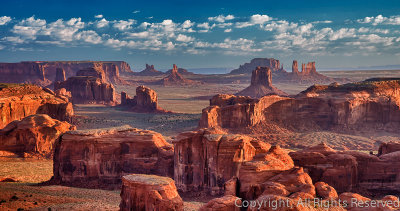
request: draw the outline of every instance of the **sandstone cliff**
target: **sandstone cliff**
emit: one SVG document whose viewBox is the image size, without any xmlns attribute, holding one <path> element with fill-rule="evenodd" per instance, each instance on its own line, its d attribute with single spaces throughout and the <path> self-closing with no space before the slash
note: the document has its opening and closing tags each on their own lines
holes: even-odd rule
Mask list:
<svg viewBox="0 0 400 211">
<path fill-rule="evenodd" d="M 54 82 L 61 82 L 66 80 L 65 71 L 61 68 L 56 68 L 56 76 Z"/>
<path fill-rule="evenodd" d="M 106 80 L 111 83 L 121 83 L 125 82 L 119 77 L 120 72 L 125 74 L 132 73 L 128 63 L 121 61 L 33 61 L 31 62 L 9 63 L 0 63 L 0 75 L 5 76 L 0 78 L 0 82 L 11 83 L 33 83 L 46 86 L 56 81 L 57 68 L 63 69 L 67 78 L 70 77 L 75 76 L 79 70 L 92 67 L 93 68 L 102 69 L 105 73 Z"/>
<path fill-rule="evenodd" d="M 174 149 L 172 145 L 165 141 L 162 135 L 152 131 L 135 129 L 128 126 L 123 127 L 87 130 L 68 131 L 60 137 L 55 146 L 54 163 L 54 181 L 57 182 L 74 186 L 93 187 L 117 187 L 121 182 L 122 176 L 132 173 L 152 174 L 173 177 L 173 155 Z"/>
<path fill-rule="evenodd" d="M 53 118 L 63 121 L 69 121 L 73 114 L 73 109 L 72 104 L 68 102 L 68 99 L 58 97 L 50 90 L 33 85 L 0 84 L 0 115 L 1 119 L 0 124 L 1 129 L 14 120 L 20 120 L 27 116 L 35 114 L 46 114 Z"/>
<path fill-rule="evenodd" d="M 65 88 L 67 91 L 71 92 L 72 98 L 72 103 L 77 104 L 99 103 L 102 104 L 110 104 L 112 105 L 116 103 L 115 98 L 115 89 L 113 85 L 105 82 L 101 71 L 97 71 L 96 69 L 91 68 L 78 72 L 78 74 L 83 75 L 94 75 L 92 76 L 77 76 L 71 77 L 67 80 L 63 82 L 56 82 L 54 85 L 54 90 Z"/>
<path fill-rule="evenodd" d="M 48 158 L 52 158 L 54 150 L 53 146 L 57 138 L 64 132 L 75 129 L 75 127 L 66 122 L 62 122 L 52 118 L 45 114 L 37 114 L 26 117 L 21 120 L 16 120 L 10 123 L 4 128 L 0 130 L 0 151 L 9 151 L 23 157 L 27 155 L 30 156 L 36 156 Z"/>
<path fill-rule="evenodd" d="M 239 65 L 241 66 L 237 69 L 232 70 L 230 73 L 232 74 L 236 74 L 249 73 L 251 72 L 258 67 L 268 67 L 270 68 L 272 72 L 286 72 L 280 64 L 280 61 L 273 58 L 255 58 L 250 61 L 250 63 L 246 63 L 243 65 Z"/>
<path fill-rule="evenodd" d="M 250 86 L 243 90 L 235 94 L 235 95 L 242 96 L 249 96 L 255 98 L 260 98 L 267 95 L 275 95 L 286 96 L 288 95 L 284 92 L 278 89 L 272 85 L 272 76 L 270 68 L 266 67 L 257 67 L 252 73 L 251 82 Z"/>
<path fill-rule="evenodd" d="M 158 100 L 157 95 L 155 91 L 147 87 L 143 86 L 138 86 L 136 89 L 136 94 L 132 100 L 125 92 L 121 92 L 121 106 L 126 108 L 131 111 L 143 113 L 163 113 L 168 112 L 158 106 Z"/>
</svg>

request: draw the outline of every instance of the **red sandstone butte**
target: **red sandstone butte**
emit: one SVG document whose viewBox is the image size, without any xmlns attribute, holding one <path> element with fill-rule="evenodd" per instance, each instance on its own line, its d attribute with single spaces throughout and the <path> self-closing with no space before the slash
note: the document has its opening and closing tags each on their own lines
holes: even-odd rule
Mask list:
<svg viewBox="0 0 400 211">
<path fill-rule="evenodd" d="M 56 140 L 64 132 L 75 129 L 75 127 L 66 122 L 62 122 L 52 118 L 45 114 L 36 114 L 26 117 L 21 120 L 16 120 L 10 123 L 4 128 L 0 130 L 0 151 L 7 151 L 12 152 L 21 156 L 28 154 L 48 158 L 53 157 L 54 148 L 53 147 Z"/>
<path fill-rule="evenodd" d="M 171 178 L 158 176 L 154 175 L 136 174 L 129 175 L 123 176 L 122 181 L 121 200 L 120 207 L 121 211 L 139 210 L 148 211 L 183 211 L 183 201 L 179 195 L 174 183 L 174 182 Z"/>
<path fill-rule="evenodd" d="M 183 77 L 178 71 L 178 68 L 174 63 L 173 68 L 170 74 L 164 78 L 156 82 L 156 84 L 164 85 L 165 86 L 169 86 L 178 85 L 178 86 L 195 84 L 198 82 L 191 80 L 190 80 Z"/>
<path fill-rule="evenodd" d="M 242 96 L 249 96 L 255 98 L 259 98 L 268 95 L 277 95 L 286 96 L 288 95 L 284 92 L 278 89 L 272 85 L 272 76 L 270 68 L 266 67 L 257 67 L 252 73 L 251 81 L 251 85 L 245 89 L 235 94 L 235 95 Z"/>
<path fill-rule="evenodd" d="M 125 92 L 121 92 L 121 106 L 126 108 L 131 111 L 143 113 L 163 113 L 168 112 L 160 107 L 158 104 L 158 100 L 157 93 L 153 90 L 147 87 L 143 86 L 138 86 L 136 89 L 136 94 L 133 99 L 128 96 Z"/>
<path fill-rule="evenodd" d="M 135 75 L 146 76 L 156 76 L 163 75 L 164 73 L 155 69 L 154 66 L 155 65 L 149 65 L 147 63 L 145 69 L 140 72 L 135 73 Z"/>
<path fill-rule="evenodd" d="M 121 176 L 132 173 L 154 174 L 173 177 L 173 155 L 174 149 L 172 145 L 165 141 L 162 135 L 152 131 L 136 129 L 129 126 L 87 130 L 68 131 L 56 142 L 54 159 L 54 181 L 60 183 L 75 186 L 82 186 L 107 188 L 117 186 L 121 181 Z"/>
<path fill-rule="evenodd" d="M 33 85 L 25 85 L 3 84 L 0 87 L 0 105 L 4 105 L 0 109 L 0 114 L 1 118 L 0 123 L 0 128 L 4 127 L 11 122 L 15 120 L 20 120 L 27 116 L 35 114 L 46 114 L 53 118 L 63 121 L 69 121 L 74 114 L 72 105 L 67 99 L 58 97 L 50 90 Z"/>
</svg>

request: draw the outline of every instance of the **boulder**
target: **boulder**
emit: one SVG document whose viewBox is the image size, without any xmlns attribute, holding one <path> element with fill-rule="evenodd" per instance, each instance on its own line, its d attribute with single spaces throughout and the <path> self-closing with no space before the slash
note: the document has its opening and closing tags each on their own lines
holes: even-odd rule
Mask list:
<svg viewBox="0 0 400 211">
<path fill-rule="evenodd" d="M 335 199 L 339 196 L 338 195 L 336 191 L 333 187 L 329 185 L 324 182 L 318 182 L 313 186 L 315 186 L 317 194 L 317 196 L 318 196 L 324 199 Z"/>
<path fill-rule="evenodd" d="M 121 201 L 120 206 L 120 210 L 125 211 L 135 210 L 152 211 L 171 211 L 169 210 L 183 211 L 183 201 L 179 195 L 175 186 L 174 182 L 171 178 L 158 176 L 154 175 L 136 174 L 129 175 L 123 176 L 122 180 Z"/>
<path fill-rule="evenodd" d="M 35 85 L 9 84 L 0 84 L 0 129 L 4 127 L 11 122 L 15 120 L 20 120 L 27 116 L 35 114 L 46 114 L 55 119 L 62 121 L 69 121 L 74 114 L 72 105 L 67 99 L 59 98 L 51 92 Z"/>
<path fill-rule="evenodd" d="M 99 187 L 104 188 L 116 186 L 121 183 L 121 177 L 126 174 L 135 173 L 152 174 L 173 177 L 173 166 L 174 162 L 173 157 L 174 149 L 172 145 L 165 141 L 162 135 L 153 131 L 141 130 L 127 126 L 122 127 L 86 130 L 68 131 L 56 142 L 54 160 L 54 181 L 60 183 L 75 186 Z"/>
<path fill-rule="evenodd" d="M 267 95 L 277 95 L 286 96 L 288 95 L 284 92 L 278 89 L 272 85 L 272 76 L 270 68 L 266 67 L 257 67 L 252 73 L 251 82 L 250 86 L 243 90 L 235 94 L 235 95 L 242 96 L 249 96 L 253 98 L 260 98 Z"/>
<path fill-rule="evenodd" d="M 16 120 L 10 123 L 4 128 L 0 130 L 0 151 L 9 151 L 21 156 L 23 156 L 27 154 L 47 158 L 53 157 L 54 148 L 54 144 L 57 138 L 63 133 L 70 130 L 75 130 L 75 127 L 66 122 L 62 122 L 52 118 L 45 114 L 37 114 L 26 117 L 21 120 Z"/>
<path fill-rule="evenodd" d="M 207 204 L 203 205 L 200 209 L 200 211 L 240 211 L 240 207 L 236 205 L 241 205 L 242 203 L 242 201 L 237 197 L 233 195 L 227 195 L 222 197 L 213 199 L 208 202 Z"/>
<path fill-rule="evenodd" d="M 383 143 L 381 144 L 379 148 L 378 155 L 378 156 L 394 152 L 399 151 L 400 151 L 400 142 L 389 141 L 391 142 Z"/>
<path fill-rule="evenodd" d="M 154 90 L 144 86 L 138 86 L 136 89 L 136 95 L 133 99 L 128 96 L 125 92 L 121 92 L 121 105 L 131 111 L 143 113 L 164 113 L 168 111 L 166 111 L 160 107 L 159 108 L 157 94 Z"/>
</svg>

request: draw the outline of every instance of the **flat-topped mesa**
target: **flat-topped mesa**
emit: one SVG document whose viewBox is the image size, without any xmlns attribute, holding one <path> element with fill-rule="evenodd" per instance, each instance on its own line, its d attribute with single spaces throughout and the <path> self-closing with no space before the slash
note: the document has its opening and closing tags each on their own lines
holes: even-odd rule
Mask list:
<svg viewBox="0 0 400 211">
<path fill-rule="evenodd" d="M 237 69 L 232 70 L 230 73 L 232 74 L 236 74 L 249 73 L 259 66 L 262 67 L 268 67 L 270 68 L 272 72 L 285 72 L 280 64 L 280 61 L 273 58 L 255 58 L 250 61 L 250 63 L 246 63 L 243 65 L 239 65 L 241 66 Z"/>
<path fill-rule="evenodd" d="M 36 114 L 24 118 L 20 121 L 16 120 L 10 123 L 4 128 L 0 130 L 0 151 L 8 151 L 16 154 L 22 157 L 31 156 L 49 158 L 53 157 L 54 148 L 53 147 L 56 139 L 63 133 L 69 130 L 74 130 L 75 127 L 66 122 L 62 122 L 52 118 L 45 114 Z"/>
<path fill-rule="evenodd" d="M 60 68 L 56 68 L 56 75 L 55 82 L 62 82 L 66 80 L 66 78 L 64 69 Z"/>
<path fill-rule="evenodd" d="M 236 95 L 249 96 L 255 98 L 259 98 L 268 95 L 279 95 L 286 96 L 288 95 L 284 92 L 278 89 L 272 85 L 272 77 L 270 68 L 266 67 L 257 67 L 252 73 L 251 81 L 251 85 L 245 89 L 235 94 Z"/>
<path fill-rule="evenodd" d="M 125 92 L 121 92 L 121 106 L 128 108 L 131 111 L 143 113 L 163 113 L 168 112 L 158 106 L 158 100 L 157 95 L 155 91 L 147 87 L 143 86 L 138 86 L 136 89 L 136 95 L 133 99 L 128 96 Z"/>
<path fill-rule="evenodd" d="M 0 107 L 0 128 L 4 127 L 9 123 L 15 120 L 20 120 L 27 116 L 35 114 L 46 114 L 61 121 L 69 121 L 74 113 L 72 104 L 65 98 L 58 97 L 50 90 L 33 85 L 0 84 Z"/>
<path fill-rule="evenodd" d="M 293 60 L 292 69 L 292 74 L 299 74 L 298 65 L 298 64 L 297 60 Z"/>
<path fill-rule="evenodd" d="M 155 210 L 160 211 L 183 211 L 184 206 L 183 201 L 179 195 L 174 183 L 174 182 L 171 178 L 158 176 L 154 175 L 136 174 L 127 175 L 122 177 L 122 184 L 120 210 L 123 211 L 140 210 L 147 211 L 151 211 Z"/>
<path fill-rule="evenodd" d="M 29 83 L 44 86 L 51 84 L 50 80 L 54 79 L 54 76 L 49 78 L 45 77 L 45 71 L 40 64 L 32 62 L 22 62 L 18 63 L 0 63 L 0 83 Z"/>
<path fill-rule="evenodd" d="M 54 90 L 64 88 L 71 93 L 72 97 L 72 102 L 75 104 L 87 104 L 94 103 L 114 105 L 116 103 L 115 96 L 115 90 L 114 86 L 110 83 L 105 82 L 104 73 L 101 69 L 93 68 L 88 68 L 77 72 L 78 76 L 71 77 L 67 80 L 62 82 L 55 82 L 54 86 Z"/>
<path fill-rule="evenodd" d="M 155 65 L 150 65 L 146 64 L 146 68 L 140 72 L 136 73 L 135 74 L 135 75 L 148 76 L 152 76 L 163 75 L 164 73 L 155 69 L 154 66 Z"/>
<path fill-rule="evenodd" d="M 178 69 L 177 65 L 173 64 L 173 68 L 170 74 L 166 77 L 154 83 L 166 86 L 173 85 L 186 85 L 195 84 L 198 82 L 184 78 L 178 71 Z"/>
<path fill-rule="evenodd" d="M 115 187 L 121 184 L 121 179 L 123 175 L 133 173 L 154 174 L 164 176 L 173 177 L 173 159 L 174 149 L 172 145 L 165 141 L 162 135 L 152 131 L 136 129 L 129 126 L 87 130 L 68 131 L 55 143 L 54 166 L 54 181 L 60 183 L 74 186 L 95 187 Z"/>
<path fill-rule="evenodd" d="M 103 69 L 96 68 L 92 67 L 89 67 L 78 71 L 76 75 L 77 76 L 89 76 L 101 79 L 102 82 L 106 82 L 106 79 L 105 74 Z"/>
</svg>

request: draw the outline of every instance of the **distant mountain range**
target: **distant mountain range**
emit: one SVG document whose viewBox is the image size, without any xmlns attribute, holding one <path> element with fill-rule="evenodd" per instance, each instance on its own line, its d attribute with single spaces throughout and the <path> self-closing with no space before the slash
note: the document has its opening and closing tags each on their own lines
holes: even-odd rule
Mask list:
<svg viewBox="0 0 400 211">
<path fill-rule="evenodd" d="M 400 65 L 384 65 L 380 66 L 368 66 L 356 67 L 352 67 L 334 68 L 319 68 L 316 70 L 321 71 L 333 71 L 350 70 L 400 70 Z"/>
</svg>

